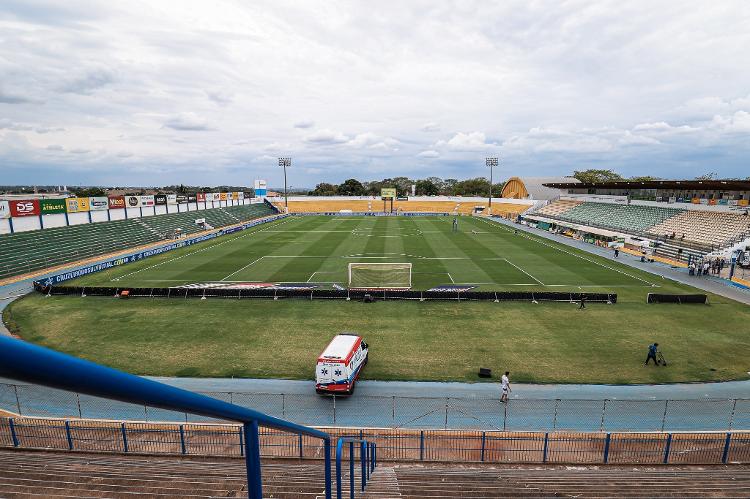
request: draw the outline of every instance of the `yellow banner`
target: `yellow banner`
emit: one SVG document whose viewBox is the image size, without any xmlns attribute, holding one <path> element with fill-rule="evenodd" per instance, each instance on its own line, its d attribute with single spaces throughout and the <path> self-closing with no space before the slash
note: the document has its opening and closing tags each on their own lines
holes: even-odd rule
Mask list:
<svg viewBox="0 0 750 499">
<path fill-rule="evenodd" d="M 227 199 L 227 193 L 223 192 L 221 193 L 220 194 L 220 200 L 222 201 L 226 201 Z"/>
<path fill-rule="evenodd" d="M 68 213 L 85 212 L 89 212 L 90 208 L 89 198 L 66 198 L 66 209 Z"/>
</svg>

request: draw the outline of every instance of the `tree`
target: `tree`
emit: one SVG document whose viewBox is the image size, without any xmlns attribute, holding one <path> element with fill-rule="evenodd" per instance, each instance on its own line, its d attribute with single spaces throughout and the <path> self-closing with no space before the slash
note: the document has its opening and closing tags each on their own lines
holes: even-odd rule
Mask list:
<svg viewBox="0 0 750 499">
<path fill-rule="evenodd" d="M 486 178 L 480 177 L 457 182 L 453 187 L 453 195 L 470 196 L 488 196 L 490 183 Z"/>
<path fill-rule="evenodd" d="M 353 196 L 361 196 L 365 194 L 365 189 L 363 185 L 357 180 L 352 178 L 345 181 L 336 188 L 338 195 Z"/>
<path fill-rule="evenodd" d="M 87 188 L 74 188 L 76 189 L 71 188 L 71 191 L 78 197 L 96 197 L 107 196 L 106 191 L 98 187 L 91 187 Z"/>
<path fill-rule="evenodd" d="M 310 192 L 310 195 L 315 196 L 332 196 L 336 195 L 337 191 L 337 187 L 335 185 L 328 183 L 320 183 L 316 185 L 314 190 Z"/>
<path fill-rule="evenodd" d="M 661 178 L 652 176 L 636 176 L 628 179 L 629 181 L 638 182 L 645 182 L 661 180 Z"/>
<path fill-rule="evenodd" d="M 440 191 L 439 186 L 429 178 L 428 179 L 418 180 L 415 185 L 416 185 L 416 194 L 418 195 L 427 196 L 438 195 Z"/>
<path fill-rule="evenodd" d="M 622 181 L 623 179 L 620 175 L 612 170 L 596 169 L 588 169 L 590 170 L 574 171 L 573 177 L 584 183 L 600 183 L 607 182 Z"/>
<path fill-rule="evenodd" d="M 717 178 L 717 173 L 713 172 L 710 172 L 705 174 L 695 177 L 695 180 L 713 180 Z"/>
</svg>

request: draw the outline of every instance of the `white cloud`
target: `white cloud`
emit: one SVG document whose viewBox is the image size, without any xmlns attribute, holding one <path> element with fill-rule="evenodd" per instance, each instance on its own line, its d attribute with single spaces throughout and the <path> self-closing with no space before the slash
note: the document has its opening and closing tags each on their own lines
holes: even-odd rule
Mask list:
<svg viewBox="0 0 750 499">
<path fill-rule="evenodd" d="M 46 147 L 47 150 L 54 151 L 63 151 L 64 149 L 65 148 L 61 145 L 57 144 L 51 144 Z"/>
<path fill-rule="evenodd" d="M 483 151 L 494 147 L 498 144 L 486 142 L 486 135 L 482 132 L 477 131 L 468 133 L 458 132 L 452 138 L 447 141 L 438 141 L 435 145 L 438 147 L 446 147 L 455 151 Z"/>
<path fill-rule="evenodd" d="M 399 175 L 463 177 L 482 175 L 484 154 L 501 154 L 506 173 L 563 175 L 587 165 L 612 165 L 625 176 L 644 168 L 661 177 L 680 176 L 693 169 L 713 169 L 723 176 L 743 176 L 750 160 L 747 115 L 750 111 L 750 66 L 744 63 L 750 40 L 745 1 L 731 0 L 711 5 L 689 0 L 676 10 L 673 3 L 642 0 L 606 4 L 572 3 L 385 3 L 381 5 L 260 3 L 251 5 L 231 0 L 177 4 L 164 0 L 133 0 L 128 2 L 35 0 L 5 2 L 0 10 L 3 50 L 0 60 L 0 162 L 5 182 L 43 183 L 51 170 L 87 167 L 76 180 L 94 183 L 248 183 L 254 176 L 279 185 L 281 174 L 274 166 L 277 154 L 289 154 L 303 167 L 294 170 L 293 185 L 308 186 L 352 176 L 363 179 Z M 89 155 L 43 153 L 50 142 L 66 150 L 89 149 Z M 127 175 L 122 171 L 117 151 L 127 151 Z"/>
<path fill-rule="evenodd" d="M 199 116 L 192 112 L 182 112 L 167 119 L 164 124 L 164 127 L 182 131 L 202 131 L 211 130 L 211 128 L 208 124 L 206 119 Z"/>
<path fill-rule="evenodd" d="M 338 131 L 334 131 L 327 129 L 323 129 L 312 132 L 304 137 L 305 142 L 316 144 L 338 144 L 348 142 L 349 137 Z"/>
<path fill-rule="evenodd" d="M 73 154 L 86 154 L 90 152 L 92 152 L 88 149 L 84 148 L 74 148 L 69 150 L 69 152 Z"/>
</svg>

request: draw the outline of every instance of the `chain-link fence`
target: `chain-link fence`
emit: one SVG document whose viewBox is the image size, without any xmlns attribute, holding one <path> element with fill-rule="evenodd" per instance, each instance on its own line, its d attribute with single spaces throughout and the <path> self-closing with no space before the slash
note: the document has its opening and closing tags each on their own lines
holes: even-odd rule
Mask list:
<svg viewBox="0 0 750 499">
<path fill-rule="evenodd" d="M 700 430 L 721 431 L 750 429 L 750 399 L 640 400 L 512 399 L 505 405 L 497 399 L 483 398 L 374 396 L 326 397 L 313 394 L 285 394 L 238 392 L 202 392 L 208 396 L 304 425 L 324 426 L 417 429 L 463 429 L 513 431 L 685 431 Z M 126 420 L 133 421 L 209 422 L 214 420 L 200 416 L 125 403 L 33 385 L 0 384 L 0 408 L 24 416 Z"/>
</svg>

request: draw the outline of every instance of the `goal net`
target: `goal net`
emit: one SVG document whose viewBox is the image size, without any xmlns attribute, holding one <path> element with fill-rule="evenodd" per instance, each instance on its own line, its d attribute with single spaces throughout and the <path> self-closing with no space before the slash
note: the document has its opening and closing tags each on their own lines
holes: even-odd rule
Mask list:
<svg viewBox="0 0 750 499">
<path fill-rule="evenodd" d="M 348 288 L 357 288 L 374 289 L 378 288 L 397 289 L 407 289 L 411 287 L 412 263 L 350 263 L 348 267 Z"/>
</svg>

